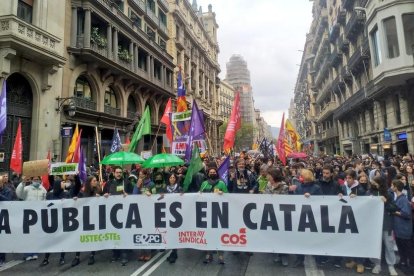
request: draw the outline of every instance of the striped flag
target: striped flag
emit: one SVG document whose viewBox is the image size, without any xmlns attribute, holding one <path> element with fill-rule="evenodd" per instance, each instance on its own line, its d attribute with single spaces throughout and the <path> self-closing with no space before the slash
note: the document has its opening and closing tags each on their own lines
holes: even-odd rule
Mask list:
<svg viewBox="0 0 414 276">
<path fill-rule="evenodd" d="M 111 148 L 111 152 L 113 153 L 119 151 L 122 147 L 120 136 L 117 128 L 115 128 L 113 135 L 112 143 Z"/>
<path fill-rule="evenodd" d="M 186 99 L 186 91 L 184 87 L 184 82 L 183 84 L 181 68 L 180 66 L 179 69 L 177 79 L 177 112 L 181 112 L 189 110 L 188 109 Z"/>
</svg>

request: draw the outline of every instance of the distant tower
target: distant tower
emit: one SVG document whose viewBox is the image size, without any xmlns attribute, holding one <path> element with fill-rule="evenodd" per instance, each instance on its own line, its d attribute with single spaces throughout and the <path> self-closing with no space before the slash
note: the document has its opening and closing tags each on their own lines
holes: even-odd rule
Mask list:
<svg viewBox="0 0 414 276">
<path fill-rule="evenodd" d="M 241 55 L 232 55 L 228 63 L 226 63 L 226 81 L 232 85 L 236 90 L 241 92 L 240 96 L 241 108 L 242 122 L 244 123 L 255 124 L 254 102 L 252 92 L 250 77 L 250 71 L 248 70 L 247 63 Z"/>
</svg>

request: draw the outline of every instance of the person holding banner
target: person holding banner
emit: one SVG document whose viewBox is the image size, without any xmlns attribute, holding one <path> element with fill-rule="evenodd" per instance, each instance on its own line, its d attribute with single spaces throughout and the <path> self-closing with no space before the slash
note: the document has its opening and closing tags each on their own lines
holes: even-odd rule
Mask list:
<svg viewBox="0 0 414 276">
<path fill-rule="evenodd" d="M 208 169 L 208 179 L 204 181 L 201 185 L 200 192 L 203 193 L 215 193 L 221 195 L 224 193 L 228 193 L 227 187 L 225 183 L 220 179 L 218 173 L 217 168 L 213 167 L 212 167 Z M 206 264 L 210 263 L 213 261 L 213 257 L 212 252 L 208 251 L 207 251 L 204 262 Z M 218 254 L 219 264 L 225 265 L 224 259 L 222 251 L 217 251 Z"/>
<path fill-rule="evenodd" d="M 395 242 L 393 235 L 393 215 L 398 209 L 395 204 L 392 203 L 393 199 L 386 186 L 384 178 L 380 176 L 376 176 L 371 180 L 370 190 L 369 188 L 368 194 L 372 196 L 382 197 L 381 198 L 385 205 L 384 208 L 382 238 L 383 243 L 385 252 L 384 253 L 386 262 L 388 266 L 390 275 L 394 276 L 398 275 L 394 267 L 396 263 L 396 255 L 394 249 Z M 377 274 L 381 273 L 381 259 L 370 259 L 375 265 L 372 271 L 373 274 Z"/>
<path fill-rule="evenodd" d="M 297 195 L 303 195 L 307 198 L 308 198 L 312 195 L 322 195 L 322 192 L 320 186 L 315 183 L 315 180 L 313 172 L 307 169 L 302 169 L 300 173 L 300 178 L 304 182 L 297 186 L 294 192 Z M 295 263 L 292 265 L 295 267 L 299 267 L 304 266 L 304 255 L 298 255 L 297 254 Z"/>
<path fill-rule="evenodd" d="M 98 181 L 96 176 L 89 176 L 84 184 L 83 191 L 79 192 L 78 196 L 72 199 L 77 200 L 77 198 L 98 197 L 102 195 L 102 190 L 101 186 Z M 72 267 L 76 266 L 80 264 L 80 252 L 76 252 L 75 257 L 72 262 Z M 95 262 L 95 251 L 92 251 L 89 256 L 88 265 L 93 265 Z"/>
<path fill-rule="evenodd" d="M 267 178 L 268 182 L 263 192 L 262 191 L 263 194 L 282 195 L 287 195 L 289 191 L 288 186 L 284 181 L 284 178 L 280 169 L 278 168 L 269 168 L 271 169 L 267 169 Z M 285 267 L 289 266 L 288 265 L 288 255 L 286 254 L 280 254 L 276 253 L 275 255 L 274 262 L 277 263 L 281 261 L 282 265 Z M 267 165 L 262 165 L 262 167 L 265 166 L 267 167 Z"/>
<path fill-rule="evenodd" d="M 114 178 L 108 182 L 106 184 L 103 190 L 104 197 L 107 197 L 111 195 L 123 195 L 124 197 L 132 193 L 132 187 L 129 181 L 123 177 L 123 172 L 122 168 L 118 166 L 114 171 Z M 115 250 L 114 248 L 113 253 L 111 260 L 112 262 L 116 262 L 117 260 L 121 259 L 121 265 L 124 266 L 128 263 L 127 250 Z"/>
<path fill-rule="evenodd" d="M 42 185 L 40 176 L 31 177 L 30 179 L 23 176 L 22 178 L 23 180 L 16 189 L 16 193 L 18 198 L 24 201 L 35 201 L 46 200 L 46 196 L 47 192 L 45 188 Z M 25 253 L 23 258 L 27 261 L 34 260 L 38 260 L 38 254 L 34 253 Z"/>
<path fill-rule="evenodd" d="M 257 185 L 256 180 L 252 172 L 247 169 L 246 168 L 246 163 L 245 159 L 241 158 L 239 158 L 236 162 L 236 166 L 237 168 L 236 173 L 234 173 L 230 175 L 229 186 L 229 191 L 232 193 L 255 193 L 258 189 Z"/>
<path fill-rule="evenodd" d="M 165 192 L 169 194 L 179 193 L 181 194 L 184 192 L 182 187 L 179 185 L 178 180 L 178 176 L 174 173 L 172 173 L 169 177 L 168 182 L 169 182 L 168 186 L 166 186 Z M 170 263 L 175 263 L 175 262 L 178 257 L 177 253 L 177 249 L 172 249 L 172 251 L 167 259 Z"/>
<path fill-rule="evenodd" d="M 5 184 L 4 179 L 3 177 L 0 177 L 0 202 L 7 201 L 12 201 L 13 199 L 13 191 L 8 188 Z M 6 258 L 6 254 L 4 253 L 0 253 L 0 267 L 2 267 L 4 263 Z"/>
<path fill-rule="evenodd" d="M 68 191 L 66 191 L 66 187 L 67 187 L 65 182 L 59 180 L 57 180 L 50 183 L 53 183 L 53 187 L 51 191 L 47 193 L 46 198 L 46 200 L 61 200 L 70 198 L 70 195 Z M 44 258 L 40 266 L 41 267 L 45 266 L 49 264 L 49 261 L 50 253 L 46 253 Z M 60 254 L 59 265 L 61 266 L 65 264 L 65 252 L 61 252 Z"/>
</svg>

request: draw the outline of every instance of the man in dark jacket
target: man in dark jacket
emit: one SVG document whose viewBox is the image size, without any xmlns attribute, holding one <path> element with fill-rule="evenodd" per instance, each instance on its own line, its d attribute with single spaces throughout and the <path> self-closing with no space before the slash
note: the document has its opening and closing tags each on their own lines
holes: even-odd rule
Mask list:
<svg viewBox="0 0 414 276">
<path fill-rule="evenodd" d="M 246 169 L 246 164 L 244 159 L 239 158 L 236 163 L 236 165 L 237 169 L 235 173 L 231 173 L 229 182 L 228 189 L 230 193 L 257 193 L 258 189 L 258 187 L 255 176 L 250 171 Z"/>
<path fill-rule="evenodd" d="M 132 194 L 133 188 L 128 179 L 123 178 L 123 171 L 121 167 L 116 167 L 114 171 L 114 178 L 107 182 L 103 190 L 104 196 L 107 197 L 110 195 L 122 195 L 127 196 L 128 194 Z M 112 260 L 110 261 L 115 262 L 120 259 L 122 266 L 125 266 L 128 262 L 127 254 L 127 250 L 113 250 Z"/>
<path fill-rule="evenodd" d="M 0 201 L 12 201 L 13 197 L 13 192 L 7 187 L 6 186 L 4 181 L 2 180 L 4 179 L 0 179 Z M 5 253 L 0 253 L 0 267 L 4 265 L 6 255 Z"/>
<path fill-rule="evenodd" d="M 337 195 L 341 193 L 341 189 L 339 185 L 333 178 L 333 167 L 329 165 L 325 165 L 322 170 L 322 177 L 319 179 L 318 184 L 320 186 L 323 195 Z"/>
</svg>

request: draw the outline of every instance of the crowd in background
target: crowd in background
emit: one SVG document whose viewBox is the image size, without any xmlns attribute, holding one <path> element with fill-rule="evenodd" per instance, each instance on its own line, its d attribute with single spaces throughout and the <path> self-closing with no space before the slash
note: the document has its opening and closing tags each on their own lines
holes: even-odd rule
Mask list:
<svg viewBox="0 0 414 276">
<path fill-rule="evenodd" d="M 391 275 L 398 275 L 395 266 L 409 273 L 414 273 L 414 243 L 413 239 L 414 181 L 414 160 L 411 155 L 387 157 L 378 157 L 370 155 L 346 157 L 340 156 L 309 157 L 305 159 L 289 160 L 288 166 L 283 166 L 278 159 L 266 158 L 261 155 L 254 157 L 244 153 L 232 158 L 227 181 L 219 178 L 217 169 L 226 157 L 204 157 L 204 168 L 193 177 L 187 192 L 234 193 L 269 194 L 315 196 L 322 195 L 343 196 L 379 196 L 384 203 L 383 242 L 383 257 Z M 138 165 L 132 165 L 128 169 L 108 166 L 102 169 L 103 180 L 99 181 L 99 168 L 92 166 L 88 167 L 88 179 L 82 185 L 77 175 L 65 176 L 49 176 L 50 189 L 46 190 L 42 184 L 41 177 L 25 178 L 12 173 L 10 180 L 8 172 L 0 177 L 0 201 L 25 200 L 44 200 L 71 199 L 100 196 L 146 194 L 183 193 L 183 183 L 189 164 L 158 169 L 145 169 Z M 381 259 L 370 259 L 315 256 L 318 266 L 332 265 L 338 268 L 344 267 L 362 273 L 367 269 L 378 275 L 381 271 Z M 289 256 L 285 254 L 275 254 L 274 262 L 289 267 L 289 260 L 295 259 L 290 265 L 295 267 L 303 266 L 304 255 Z M 113 250 L 111 261 L 126 265 L 131 257 L 131 250 Z M 138 250 L 136 258 L 140 261 L 149 261 L 155 250 Z M 173 264 L 178 258 L 177 250 L 172 250 L 167 260 Z M 29 252 L 23 254 L 26 261 L 38 259 L 38 254 Z M 208 264 L 213 261 L 213 252 L 206 252 L 204 263 Z M 78 251 L 70 264 L 76 267 L 80 262 Z M 225 264 L 223 252 L 217 252 L 218 264 Z M 45 254 L 40 266 L 48 266 L 50 254 Z M 90 252 L 88 264 L 92 266 L 95 262 L 95 252 Z M 65 264 L 65 254 L 63 251 L 60 255 L 59 265 Z M 0 265 L 6 260 L 4 252 L 0 257 Z"/>
</svg>

